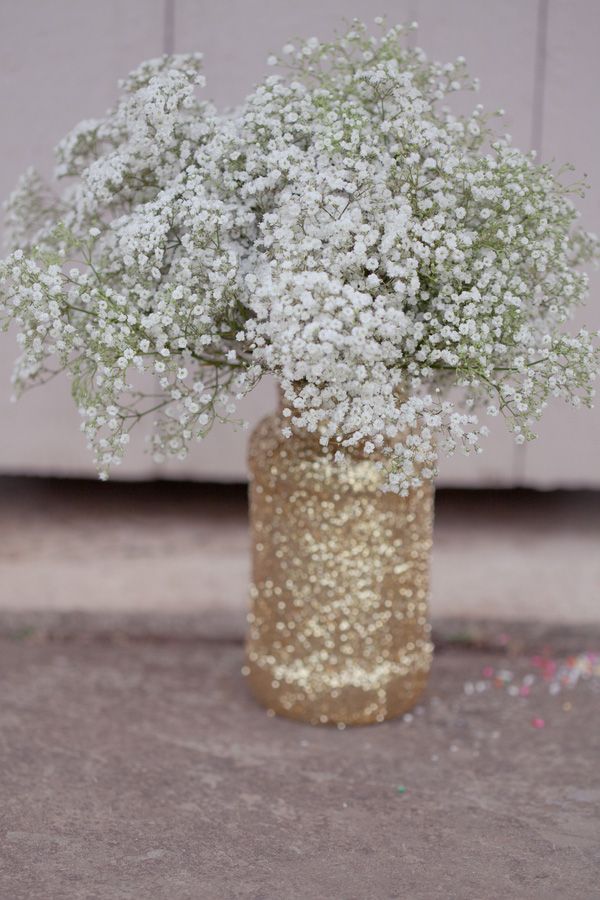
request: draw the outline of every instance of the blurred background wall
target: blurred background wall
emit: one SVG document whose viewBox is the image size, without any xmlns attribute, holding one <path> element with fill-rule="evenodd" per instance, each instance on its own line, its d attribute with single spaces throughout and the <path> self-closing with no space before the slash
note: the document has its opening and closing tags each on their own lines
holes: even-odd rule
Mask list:
<svg viewBox="0 0 600 900">
<path fill-rule="evenodd" d="M 327 39 L 354 15 L 367 21 L 384 14 L 390 23 L 416 20 L 419 24 L 418 42 L 433 58 L 450 59 L 463 54 L 482 84 L 478 102 L 507 111 L 507 126 L 519 147 L 536 149 L 543 161 L 571 162 L 591 179 L 592 189 L 581 207 L 585 226 L 598 231 L 600 216 L 600 119 L 596 100 L 600 75 L 600 0 L 375 0 L 160 0 L 2 0 L 0 7 L 0 198 L 5 199 L 22 170 L 32 164 L 48 175 L 52 171 L 52 147 L 79 119 L 101 116 L 116 96 L 116 81 L 144 59 L 166 52 L 204 51 L 208 95 L 220 105 L 237 104 L 266 71 L 265 58 L 291 39 L 314 34 Z M 540 441 L 517 448 L 498 422 L 480 458 L 467 460 L 458 456 L 442 463 L 439 484 L 457 486 L 600 487 L 600 415 L 555 405 L 539 428 Z M 79 429 L 79 418 L 70 397 L 68 381 L 61 379 L 11 405 L 9 379 L 16 348 L 13 336 L 0 335 L 0 474 L 95 475 Z M 140 479 L 162 477 L 234 481 L 245 479 L 245 432 L 217 429 L 182 462 L 158 468 L 145 452 L 142 427 L 131 452 L 115 476 Z M 244 404 L 242 412 L 253 423 L 274 407 L 274 386 L 262 385 Z M 581 323 L 600 328 L 600 279 L 593 277 L 589 307 L 579 317 Z"/>
</svg>

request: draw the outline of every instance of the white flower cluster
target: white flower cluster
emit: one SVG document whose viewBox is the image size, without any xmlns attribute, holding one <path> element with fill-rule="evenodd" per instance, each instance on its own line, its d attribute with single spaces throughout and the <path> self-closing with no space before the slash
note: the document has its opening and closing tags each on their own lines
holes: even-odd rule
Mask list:
<svg viewBox="0 0 600 900">
<path fill-rule="evenodd" d="M 463 60 L 444 65 L 428 61 L 423 51 L 406 46 L 401 25 L 374 37 L 359 23 L 333 44 L 310 39 L 297 48 L 287 44 L 282 60 L 271 58 L 284 72 L 267 78 L 234 113 L 220 114 L 195 95 L 202 81 L 199 56 L 172 56 L 145 63 L 124 82 L 120 102 L 104 120 L 82 122 L 58 147 L 57 175 L 67 186 L 54 197 L 33 172 L 24 177 L 8 208 L 15 250 L 0 266 L 5 319 L 17 323 L 23 352 L 15 374 L 20 389 L 67 370 L 102 476 L 121 458 L 132 426 L 147 412 L 155 415 L 155 453 L 184 455 L 191 440 L 204 436 L 215 420 L 230 420 L 237 400 L 267 373 L 281 382 L 290 427 L 316 432 L 340 451 L 355 445 L 385 460 L 389 488 L 402 493 L 434 474 L 439 451 L 478 450 L 486 428 L 478 423 L 475 410 L 504 415 L 518 442 L 533 437 L 532 427 L 553 395 L 590 406 L 599 358 L 595 333 L 566 334 L 563 326 L 586 295 L 587 279 L 576 267 L 597 257 L 597 240 L 574 226 L 577 213 L 568 193 L 581 190 L 493 133 L 480 106 L 463 118 L 444 105 L 448 95 L 470 85 Z"/>
</svg>

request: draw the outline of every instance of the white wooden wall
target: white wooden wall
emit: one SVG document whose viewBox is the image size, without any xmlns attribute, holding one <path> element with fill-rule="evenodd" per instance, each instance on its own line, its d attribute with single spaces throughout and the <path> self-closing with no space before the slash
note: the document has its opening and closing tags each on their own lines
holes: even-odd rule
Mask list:
<svg viewBox="0 0 600 900">
<path fill-rule="evenodd" d="M 221 105 L 236 104 L 265 72 L 265 57 L 291 38 L 311 35 L 330 36 L 344 18 L 386 15 L 390 22 L 417 20 L 420 26 L 418 42 L 432 57 L 447 59 L 463 54 L 481 81 L 481 101 L 492 108 L 505 107 L 514 141 L 525 150 L 534 146 L 545 160 L 570 161 L 592 181 L 592 191 L 583 206 L 583 222 L 590 228 L 600 230 L 600 120 L 597 113 L 597 94 L 600 81 L 600 0 L 378 0 L 126 0 L 1 0 L 0 13 L 0 198 L 7 196 L 20 172 L 29 164 L 49 173 L 52 147 L 81 118 L 102 114 L 115 98 L 116 80 L 142 60 L 166 52 L 204 51 L 209 94 Z M 538 442 L 517 449 L 499 425 L 478 459 L 455 458 L 442 464 L 440 483 L 450 485 L 600 486 L 600 412 L 574 411 L 560 405 L 548 411 Z M 17 405 L 9 404 L 9 375 L 16 350 L 11 337 L 0 336 L 0 473 L 93 475 L 65 379 L 29 394 Z M 164 477 L 235 480 L 245 477 L 245 434 L 219 428 L 184 462 L 157 468 L 145 453 L 142 428 L 119 475 L 140 478 Z M 254 422 L 274 406 L 274 386 L 262 385 L 245 403 L 246 416 Z M 580 321 L 600 328 L 600 281 L 593 279 L 590 306 Z"/>
</svg>

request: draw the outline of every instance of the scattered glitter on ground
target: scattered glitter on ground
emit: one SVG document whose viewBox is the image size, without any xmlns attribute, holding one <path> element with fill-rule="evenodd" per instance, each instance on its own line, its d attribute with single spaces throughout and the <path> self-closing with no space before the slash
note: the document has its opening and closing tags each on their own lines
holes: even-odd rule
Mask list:
<svg viewBox="0 0 600 900">
<path fill-rule="evenodd" d="M 555 659 L 545 655 L 537 655 L 531 658 L 530 664 L 532 670 L 519 678 L 513 671 L 504 667 L 496 669 L 490 665 L 483 666 L 481 673 L 482 678 L 475 681 L 465 681 L 463 689 L 467 696 L 493 690 L 504 690 L 510 697 L 529 698 L 533 692 L 545 689 L 552 695 L 558 695 L 564 690 L 573 689 L 581 681 L 589 681 L 594 689 L 600 689 L 600 653 L 582 652 L 563 659 Z M 567 712 L 571 707 L 565 703 L 562 708 Z"/>
</svg>

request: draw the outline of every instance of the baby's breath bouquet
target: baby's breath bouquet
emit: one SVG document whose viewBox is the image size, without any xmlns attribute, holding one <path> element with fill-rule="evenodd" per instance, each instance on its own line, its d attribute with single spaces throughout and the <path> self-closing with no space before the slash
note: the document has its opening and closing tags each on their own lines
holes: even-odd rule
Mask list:
<svg viewBox="0 0 600 900">
<path fill-rule="evenodd" d="M 22 351 L 14 378 L 17 392 L 66 371 L 102 478 L 122 458 L 132 427 L 146 414 L 154 420 L 154 454 L 180 456 L 217 421 L 233 419 L 236 402 L 265 375 L 275 375 L 281 386 L 289 428 L 316 432 L 341 455 L 354 444 L 381 458 L 388 471 L 387 488 L 403 493 L 434 473 L 439 452 L 476 450 L 487 429 L 476 416 L 502 414 L 519 443 L 534 436 L 533 427 L 552 396 L 590 406 L 598 357 L 595 333 L 568 334 L 563 327 L 586 295 L 587 279 L 577 268 L 597 256 L 597 239 L 574 226 L 578 214 L 569 196 L 582 188 L 512 146 L 509 137 L 496 134 L 480 105 L 464 117 L 447 106 L 449 95 L 472 86 L 462 59 L 445 65 L 433 62 L 405 40 L 406 27 L 387 28 L 378 20 L 379 37 L 356 21 L 342 38 L 326 44 L 312 38 L 268 60 L 279 70 L 255 89 L 239 109 L 221 114 L 197 95 L 204 84 L 200 55 L 170 56 L 146 62 L 122 82 L 120 100 L 104 118 L 81 122 L 58 146 L 56 176 L 64 188 L 55 194 L 32 171 L 25 175 L 8 205 L 13 252 L 0 265 L 4 322 L 17 324 Z"/>
</svg>

